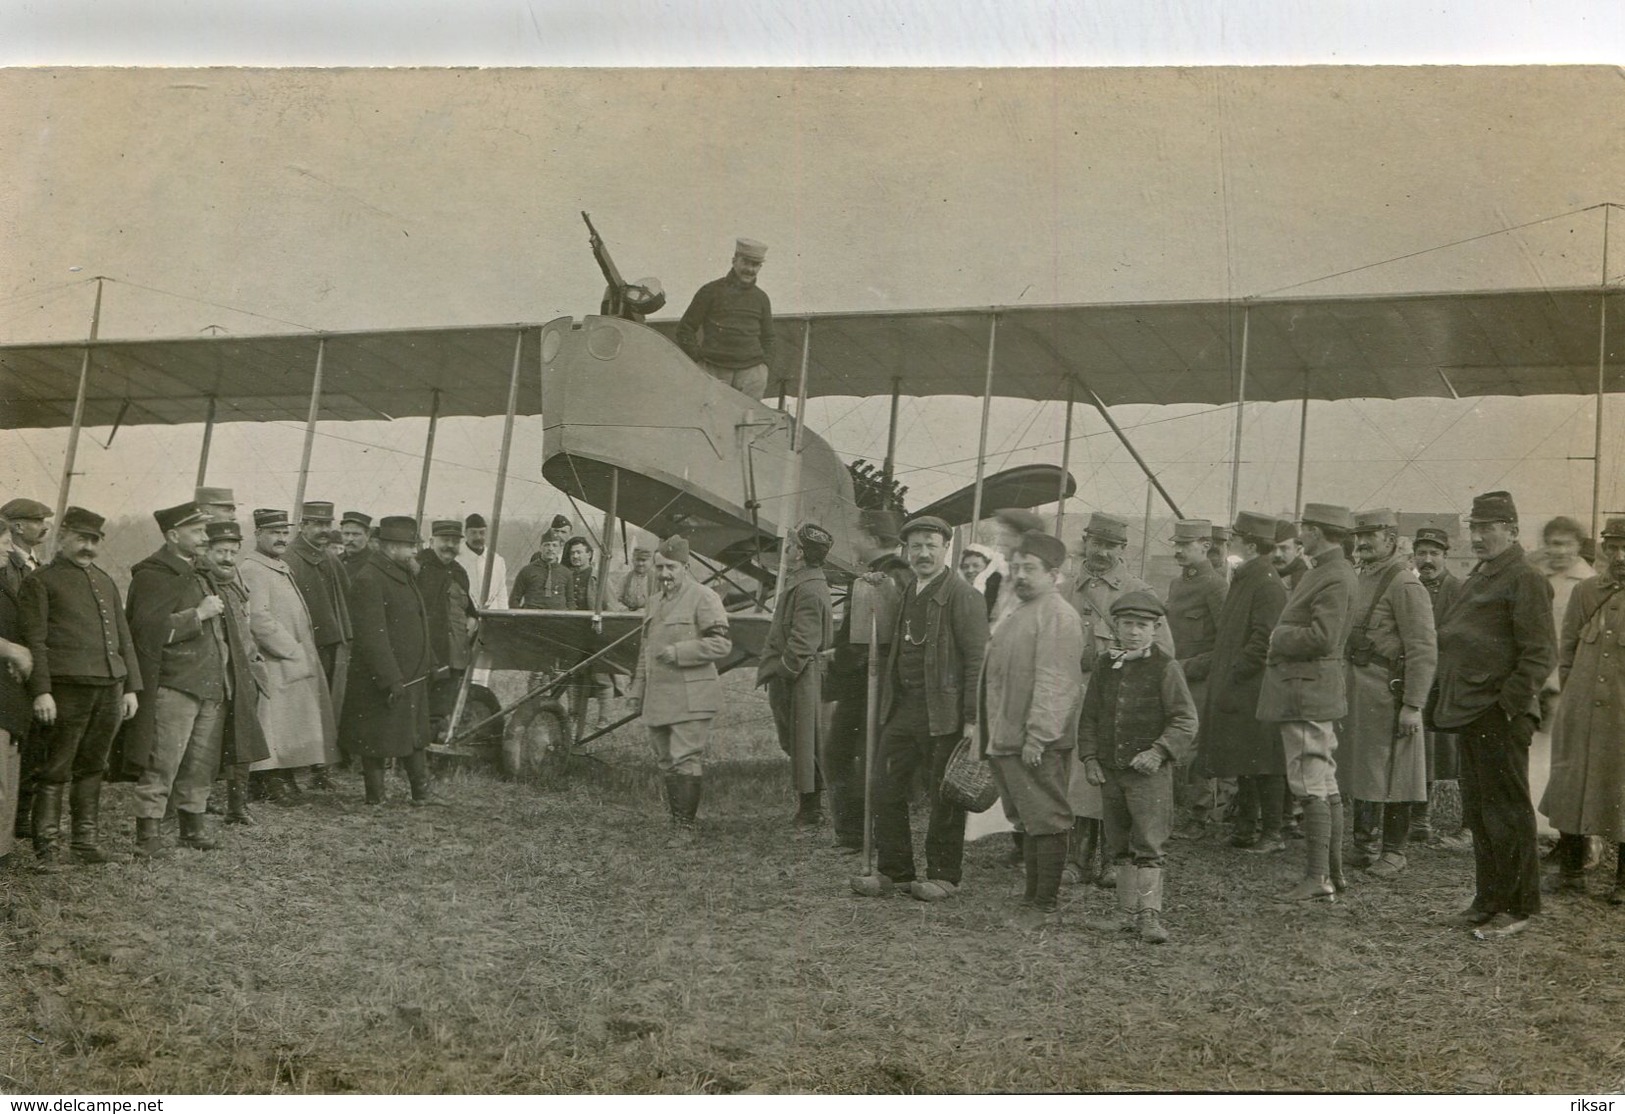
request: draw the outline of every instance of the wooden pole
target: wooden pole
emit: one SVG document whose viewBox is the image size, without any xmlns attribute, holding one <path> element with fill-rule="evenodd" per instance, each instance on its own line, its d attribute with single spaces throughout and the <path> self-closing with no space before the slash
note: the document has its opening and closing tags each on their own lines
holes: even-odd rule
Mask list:
<svg viewBox="0 0 1625 1114">
<path fill-rule="evenodd" d="M 1073 415 L 1075 396 L 1075 385 L 1069 376 L 1067 383 L 1067 393 L 1061 461 L 1061 474 L 1057 499 L 1057 508 L 1054 535 L 1064 539 L 1064 527 L 1073 425 Z"/>
<path fill-rule="evenodd" d="M 976 458 L 972 518 L 970 524 L 970 540 L 974 541 L 976 529 L 982 518 L 983 489 L 990 410 L 991 393 L 995 367 L 998 316 L 996 312 L 990 316 L 990 326 L 987 353 L 977 458 Z"/>
<path fill-rule="evenodd" d="M 205 482 L 212 441 L 212 434 L 216 416 L 217 399 L 211 395 L 208 401 L 207 415 L 203 434 L 195 483 L 195 487 L 202 487 Z"/>
<path fill-rule="evenodd" d="M 82 429 L 88 386 L 88 378 L 92 361 L 92 348 L 98 337 L 104 278 L 98 275 L 89 334 L 83 356 L 63 468 L 55 511 L 55 522 L 60 525 L 66 509 L 76 462 L 78 442 Z M 61 536 L 58 529 L 57 538 Z"/>
<path fill-rule="evenodd" d="M 1238 508 L 1239 485 L 1246 395 L 1246 377 L 1248 357 L 1250 318 L 1250 305 L 1244 305 L 1243 327 L 1238 382 L 1237 407 L 1233 445 L 1233 455 L 1228 522 L 1234 523 Z"/>
<path fill-rule="evenodd" d="M 414 516 L 418 521 L 421 529 L 430 477 L 440 404 L 440 390 L 435 388 L 432 392 L 424 456 L 421 468 L 420 482 Z"/>
<path fill-rule="evenodd" d="M 1306 370 L 1304 377 L 1304 391 L 1301 406 L 1294 506 L 1294 522 L 1301 517 L 1303 502 L 1303 493 L 1308 415 L 1309 409 L 1309 389 L 1308 384 L 1309 374 Z"/>
<path fill-rule="evenodd" d="M 866 696 L 863 855 L 866 875 L 873 875 L 875 871 L 873 835 L 873 786 L 879 726 L 880 681 L 878 643 L 878 612 L 871 608 L 866 683 Z"/>
<path fill-rule="evenodd" d="M 1603 437 L 1605 402 L 1605 374 L 1607 347 L 1607 312 L 1608 272 L 1607 268 L 1610 206 L 1605 206 L 1604 210 L 1602 282 L 1599 309 L 1599 348 L 1596 389 L 1591 520 L 1591 538 L 1596 539 L 1599 533 L 1601 517 L 1601 494 Z"/>
<path fill-rule="evenodd" d="M 883 478 L 888 489 L 895 477 L 895 461 L 899 414 L 901 377 L 894 377 L 892 384 L 886 453 L 883 464 Z"/>
<path fill-rule="evenodd" d="M 598 590 L 594 601 L 595 611 L 595 624 L 599 622 L 607 603 L 611 542 L 613 538 L 618 509 L 619 469 L 612 466 L 609 506 L 606 512 L 603 530 L 603 543 L 600 554 L 598 578 Z"/>
<path fill-rule="evenodd" d="M 1151 516 L 1153 505 L 1154 484 L 1148 481 L 1144 511 L 1142 549 L 1139 574 L 1143 581 L 1146 572 L 1149 550 L 1151 542 Z"/>
<path fill-rule="evenodd" d="M 325 337 L 318 341 L 318 349 L 306 427 L 296 488 L 293 513 L 296 521 L 302 516 L 307 484 L 308 474 L 317 422 L 319 417 L 325 355 Z"/>
</svg>

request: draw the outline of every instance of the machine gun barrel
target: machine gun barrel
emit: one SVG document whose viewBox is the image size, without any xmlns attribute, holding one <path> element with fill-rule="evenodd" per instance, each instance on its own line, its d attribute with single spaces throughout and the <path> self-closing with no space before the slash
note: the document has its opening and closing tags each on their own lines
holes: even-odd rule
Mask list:
<svg viewBox="0 0 1625 1114">
<path fill-rule="evenodd" d="M 601 237 L 594 226 L 589 215 L 585 210 L 580 213 L 590 233 L 590 244 L 595 258 L 612 291 L 618 294 L 625 289 L 625 284 Z"/>
</svg>

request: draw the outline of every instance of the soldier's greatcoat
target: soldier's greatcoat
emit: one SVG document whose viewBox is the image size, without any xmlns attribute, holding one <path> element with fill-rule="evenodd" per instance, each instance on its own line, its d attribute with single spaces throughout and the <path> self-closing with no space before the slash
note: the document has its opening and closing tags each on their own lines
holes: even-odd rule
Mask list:
<svg viewBox="0 0 1625 1114">
<path fill-rule="evenodd" d="M 375 758 L 406 757 L 430 743 L 429 692 L 435 663 L 425 602 L 410 572 L 380 554 L 372 554 L 352 583 L 349 599 L 355 633 L 347 692 L 339 726 L 348 746 L 358 756 Z M 397 684 L 405 685 L 391 702 L 391 687 Z"/>
<path fill-rule="evenodd" d="M 1357 575 L 1340 546 L 1333 546 L 1310 560 L 1311 568 L 1288 599 L 1270 641 L 1256 715 L 1261 720 L 1273 722 L 1295 721 L 1328 722 L 1342 718 L 1347 712 L 1343 651 L 1352 624 Z"/>
<path fill-rule="evenodd" d="M 1614 843 L 1625 843 L 1625 589 L 1605 573 L 1580 584 L 1571 595 L 1565 614 L 1559 653 L 1563 687 L 1553 729 L 1550 777 L 1540 807 L 1559 832 L 1602 836 Z"/>
<path fill-rule="evenodd" d="M 833 645 L 833 614 L 828 585 L 822 568 L 801 568 L 787 576 L 775 607 L 758 672 L 758 685 L 766 683 L 781 748 L 791 758 L 796 791 L 804 794 L 819 789 L 817 757 L 821 750 L 823 651 Z"/>
<path fill-rule="evenodd" d="M 650 598 L 648 614 L 644 622 L 638 661 L 629 696 L 642 701 L 641 719 L 649 726 L 664 726 L 674 723 L 713 718 L 721 708 L 721 686 L 715 663 L 727 657 L 731 647 L 726 610 L 717 594 L 708 587 L 686 578 L 673 596 L 657 593 Z M 675 651 L 676 665 L 659 661 L 660 652 L 669 647 Z"/>
<path fill-rule="evenodd" d="M 1288 592 L 1268 557 L 1253 557 L 1235 570 L 1221 609 L 1212 653 L 1194 662 L 1208 680 L 1204 702 L 1199 705 L 1199 725 L 1195 774 L 1200 777 L 1222 778 L 1285 774 L 1284 751 L 1279 730 L 1273 723 L 1262 722 L 1255 716 L 1270 637 L 1285 605 Z"/>
<path fill-rule="evenodd" d="M 336 716 L 319 658 L 312 625 L 304 599 L 286 563 L 255 551 L 243 555 L 238 569 L 249 594 L 249 629 L 266 662 L 268 692 L 259 709 L 259 716 L 270 754 L 253 769 L 292 769 L 337 761 Z"/>
</svg>

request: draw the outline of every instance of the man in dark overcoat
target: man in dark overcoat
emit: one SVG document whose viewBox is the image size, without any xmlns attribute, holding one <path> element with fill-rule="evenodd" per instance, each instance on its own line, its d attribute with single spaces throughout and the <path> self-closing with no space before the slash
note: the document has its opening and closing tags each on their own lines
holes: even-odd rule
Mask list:
<svg viewBox="0 0 1625 1114">
<path fill-rule="evenodd" d="M 243 537 L 237 521 L 216 519 L 206 524 L 206 544 L 198 560 L 199 567 L 226 606 L 221 616 L 227 636 L 229 692 L 223 725 L 221 759 L 226 774 L 227 792 L 226 823 L 250 826 L 255 823 L 247 808 L 249 765 L 271 756 L 259 714 L 259 703 L 270 692 L 270 676 L 263 656 L 251 631 L 249 596 L 236 564 Z"/>
<path fill-rule="evenodd" d="M 31 817 L 19 817 L 23 758 L 22 745 L 32 726 L 31 700 L 25 684 L 33 667 L 31 652 L 26 645 L 22 627 L 21 588 L 27 569 L 25 560 L 14 551 L 8 522 L 0 515 L 0 865 L 5 862 L 17 838 L 24 838 L 31 829 Z"/>
<path fill-rule="evenodd" d="M 1354 524 L 1348 508 L 1327 504 L 1306 503 L 1299 533 L 1311 567 L 1286 604 L 1271 636 L 1257 710 L 1259 720 L 1279 724 L 1290 789 L 1302 802 L 1306 855 L 1303 879 L 1279 899 L 1288 902 L 1333 900 L 1343 886 L 1341 843 L 1343 805 L 1336 781 L 1337 738 L 1333 724 L 1347 713 L 1343 652 L 1353 620 L 1356 574 L 1342 546 Z"/>
<path fill-rule="evenodd" d="M 1195 775 L 1207 778 L 1236 778 L 1238 783 L 1237 820 L 1230 844 L 1262 854 L 1285 851 L 1282 828 L 1285 793 L 1285 761 L 1280 732 L 1274 724 L 1259 721 L 1255 716 L 1271 634 L 1286 603 L 1287 593 L 1272 563 L 1278 521 L 1271 516 L 1245 511 L 1238 513 L 1228 547 L 1243 560 L 1233 574 L 1220 611 L 1211 652 L 1193 662 L 1208 680 L 1200 707 Z"/>
<path fill-rule="evenodd" d="M 162 856 L 159 826 L 172 799 L 179 816 L 182 843 L 204 851 L 215 846 L 207 833 L 205 810 L 219 764 L 227 689 L 228 647 L 222 616 L 226 605 L 193 563 L 205 544 L 209 515 L 193 502 L 154 512 L 165 541 L 161 549 L 134 565 L 126 607 L 145 695 L 122 735 L 124 766 L 138 772 L 134 800 L 137 854 L 145 859 Z"/>
<path fill-rule="evenodd" d="M 1468 523 L 1473 552 L 1478 561 L 1441 619 L 1438 634 L 1439 662 L 1430 718 L 1436 729 L 1454 731 L 1458 738 L 1464 817 L 1473 837 L 1477 884 L 1474 901 L 1454 919 L 1481 939 L 1498 939 L 1521 932 L 1540 909 L 1539 865 L 1536 849 L 1536 823 L 1528 777 L 1528 752 L 1539 714 L 1539 693 L 1556 660 L 1551 585 L 1527 558 L 1518 538 L 1518 515 L 1510 492 L 1498 491 L 1476 496 Z"/>
<path fill-rule="evenodd" d="M 349 576 L 342 562 L 328 552 L 326 536 L 333 526 L 334 504 L 323 501 L 308 501 L 302 506 L 299 531 L 282 556 L 304 599 L 311 618 L 319 658 L 336 706 L 342 706 L 347 683 L 347 668 L 353 634 L 348 602 Z M 334 788 L 324 765 L 312 765 L 309 785 L 313 790 L 330 791 Z"/>
<path fill-rule="evenodd" d="M 1229 531 L 1204 519 L 1176 520 L 1171 544 L 1180 572 L 1168 585 L 1166 623 L 1193 699 L 1199 709 L 1205 704 L 1209 661 L 1214 648 L 1218 622 L 1226 594 L 1228 566 L 1224 561 L 1224 544 L 1216 547 L 1215 538 L 1222 530 L 1228 543 Z M 1220 807 L 1220 788 L 1210 776 L 1197 774 L 1194 764 L 1175 767 L 1174 775 L 1174 800 L 1184 819 L 1173 838 L 1200 838 Z M 1217 547 L 1219 565 L 1208 559 Z"/>
<path fill-rule="evenodd" d="M 339 530 L 344 547 L 344 553 L 340 559 L 347 576 L 354 576 L 365 563 L 367 554 L 371 551 L 372 517 L 362 511 L 351 510 L 343 513 L 340 521 Z"/>
<path fill-rule="evenodd" d="M 1427 772 L 1427 800 L 1416 806 L 1412 817 L 1410 841 L 1466 851 L 1468 838 L 1459 826 L 1452 832 L 1434 832 L 1433 805 L 1436 798 L 1435 787 L 1440 782 L 1457 782 L 1460 776 L 1454 733 L 1437 731 L 1424 723 Z M 1460 591 L 1461 581 L 1446 566 L 1452 536 L 1457 533 L 1455 515 L 1448 526 L 1433 522 L 1417 529 L 1412 544 L 1412 560 L 1419 579 L 1430 596 L 1436 632 L 1441 617 Z"/>
<path fill-rule="evenodd" d="M 822 721 L 823 654 L 833 642 L 833 614 L 828 585 L 822 565 L 834 538 L 815 523 L 805 523 L 784 539 L 786 577 L 777 597 L 757 677 L 757 686 L 766 685 L 780 747 L 792 761 L 792 781 L 799 800 L 793 823 L 798 832 L 812 832 L 822 825 L 822 780 L 818 767 Z"/>
<path fill-rule="evenodd" d="M 418 542 L 417 520 L 400 515 L 382 518 L 378 532 L 379 552 L 372 553 L 349 587 L 355 635 L 352 663 L 354 684 L 348 686 L 339 731 L 361 758 L 367 804 L 382 805 L 385 799 L 385 764 L 390 757 L 400 759 L 410 780 L 413 804 L 430 803 L 426 750 L 432 737 L 429 709 L 429 687 L 434 678 L 435 665 L 428 611 L 411 569 Z"/>
<path fill-rule="evenodd" d="M 442 732 L 453 710 L 462 679 L 470 664 L 470 638 L 478 613 L 472 601 L 468 572 L 457 558 L 464 532 L 461 521 L 435 520 L 431 529 L 430 545 L 418 553 L 416 580 L 428 614 L 432 645 L 437 666 L 441 668 L 430 690 L 430 712 L 436 736 Z"/>
</svg>

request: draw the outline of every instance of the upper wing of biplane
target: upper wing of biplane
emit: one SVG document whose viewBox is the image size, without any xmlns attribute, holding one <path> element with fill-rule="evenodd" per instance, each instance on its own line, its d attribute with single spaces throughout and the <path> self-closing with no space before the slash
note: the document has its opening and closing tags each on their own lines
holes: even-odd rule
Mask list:
<svg viewBox="0 0 1625 1114">
<path fill-rule="evenodd" d="M 1233 301 L 1162 302 L 787 315 L 775 319 L 780 341 L 774 381 L 793 396 L 808 327 L 808 395 L 982 395 L 987 379 L 990 334 L 997 319 L 991 393 L 1005 398 L 1090 401 L 1090 391 L 1105 405 L 1234 402 L 1245 337 L 1246 400 L 1592 394 L 1597 388 L 1601 291 L 1595 287 L 1558 289 Z M 84 425 L 176 423 L 216 421 L 305 420 L 320 349 L 322 370 L 320 417 L 326 420 L 504 414 L 513 363 L 537 367 L 539 324 L 447 328 L 0 345 L 0 424 L 12 429 L 70 425 L 82 359 L 90 351 Z M 1625 336 L 1625 299 L 1609 291 L 1606 391 L 1625 389 L 1618 339 Z M 518 414 L 540 413 L 542 402 L 529 377 L 519 393 Z M 649 324 L 671 336 L 674 320 Z"/>
</svg>

